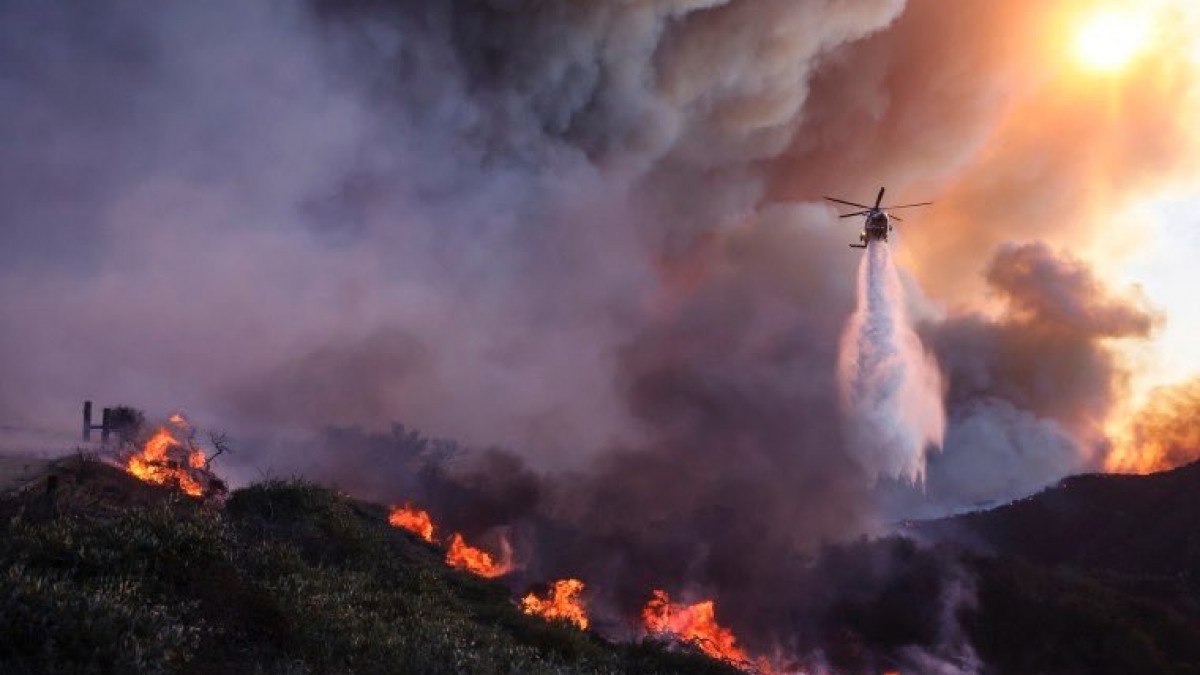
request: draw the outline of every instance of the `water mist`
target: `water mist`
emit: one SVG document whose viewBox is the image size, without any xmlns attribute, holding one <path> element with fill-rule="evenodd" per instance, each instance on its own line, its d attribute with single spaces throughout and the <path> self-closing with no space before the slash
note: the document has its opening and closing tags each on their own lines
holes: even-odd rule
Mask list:
<svg viewBox="0 0 1200 675">
<path fill-rule="evenodd" d="M 945 412 L 942 397 L 943 388 L 937 364 L 923 346 L 911 326 L 898 273 L 886 242 L 871 240 L 861 262 L 858 277 L 857 306 L 842 336 L 839 353 L 838 376 L 842 409 L 845 416 L 850 447 L 863 465 L 877 477 L 881 475 L 923 483 L 926 452 L 941 445 L 945 431 Z"/>
</svg>

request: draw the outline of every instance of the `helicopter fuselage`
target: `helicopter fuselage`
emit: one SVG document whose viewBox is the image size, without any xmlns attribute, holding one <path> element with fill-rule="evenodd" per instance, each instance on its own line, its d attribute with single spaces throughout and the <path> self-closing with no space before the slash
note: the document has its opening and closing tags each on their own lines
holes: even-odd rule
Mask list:
<svg viewBox="0 0 1200 675">
<path fill-rule="evenodd" d="M 851 247 L 865 249 L 870 241 L 887 241 L 893 226 L 891 222 L 893 218 L 898 221 L 903 221 L 901 217 L 889 215 L 888 210 L 903 209 L 930 205 L 932 202 L 925 202 L 892 206 L 883 206 L 882 201 L 886 190 L 881 186 L 873 205 L 868 205 L 833 197 L 826 196 L 825 199 L 842 205 L 858 208 L 863 210 L 840 215 L 839 218 L 848 218 L 861 216 L 865 217 L 858 244 L 850 244 Z"/>
<path fill-rule="evenodd" d="M 872 210 L 866 216 L 863 228 L 860 234 L 860 245 L 855 247 L 865 247 L 868 242 L 875 240 L 884 241 L 888 241 L 888 235 L 892 228 L 888 214 L 882 210 Z"/>
</svg>

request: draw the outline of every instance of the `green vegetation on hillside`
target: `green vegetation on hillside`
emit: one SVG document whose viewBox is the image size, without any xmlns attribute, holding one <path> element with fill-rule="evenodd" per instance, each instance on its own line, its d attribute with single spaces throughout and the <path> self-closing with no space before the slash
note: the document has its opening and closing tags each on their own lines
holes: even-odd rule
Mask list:
<svg viewBox="0 0 1200 675">
<path fill-rule="evenodd" d="M 223 509 L 204 505 L 167 489 L 141 485 L 115 468 L 81 458 L 62 463 L 49 482 L 0 499 L 0 556 L 4 578 L 0 588 L 0 673 L 529 673 L 737 673 L 732 667 L 695 653 L 673 651 L 658 643 L 615 644 L 565 624 L 551 624 L 519 612 L 505 586 L 445 567 L 439 550 L 387 524 L 384 510 L 310 483 L 272 481 L 233 492 Z"/>
<path fill-rule="evenodd" d="M 967 614 L 965 626 L 978 652 L 995 672 L 1018 674 L 1051 673 L 1075 673 L 1091 675 L 1128 675 L 1132 673 L 1154 673 L 1160 675 L 1200 675 L 1200 617 L 1188 614 L 1167 603 L 1124 592 L 1124 580 L 1063 568 L 1051 569 L 1010 557 L 994 558 L 974 558 L 971 567 L 976 580 L 976 610 Z"/>
<path fill-rule="evenodd" d="M 734 675 L 738 670 L 697 653 L 651 641 L 617 645 L 595 634 L 521 614 L 505 585 L 444 566 L 442 550 L 387 524 L 386 509 L 304 481 L 269 481 L 233 492 L 222 505 L 200 503 L 172 489 L 143 484 L 115 467 L 81 457 L 61 462 L 34 485 L 0 498 L 0 674 L 150 673 L 299 675 L 308 673 L 705 674 Z M 1200 613 L 1192 574 L 1161 575 L 1046 564 L 1029 556 L 969 554 L 953 546 L 930 548 L 893 537 L 826 549 L 809 569 L 810 620 L 820 627 L 811 647 L 821 650 L 841 675 L 880 674 L 879 655 L 904 654 L 909 645 L 936 645 L 942 621 L 953 619 L 988 672 L 1000 675 L 1161 673 L 1200 675 Z M 944 618 L 939 599 L 944 584 L 960 585 L 965 602 Z"/>
</svg>

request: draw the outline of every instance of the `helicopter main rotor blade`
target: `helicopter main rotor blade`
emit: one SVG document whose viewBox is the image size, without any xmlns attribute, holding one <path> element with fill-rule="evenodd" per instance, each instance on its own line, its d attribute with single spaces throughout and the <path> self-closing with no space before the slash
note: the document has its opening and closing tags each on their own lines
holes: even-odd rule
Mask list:
<svg viewBox="0 0 1200 675">
<path fill-rule="evenodd" d="M 860 212 L 851 213 L 847 214 L 839 215 L 839 218 L 844 218 L 867 215 L 871 211 L 858 211 Z"/>
<path fill-rule="evenodd" d="M 879 208 L 885 192 L 885 188 L 881 187 L 878 193 L 874 208 L 878 209 Z"/>
<path fill-rule="evenodd" d="M 905 205 L 884 207 L 884 210 L 888 210 L 888 211 L 897 209 L 917 207 L 924 206 L 932 205 L 934 202 L 925 202 L 921 203 L 917 203 Z"/>
<path fill-rule="evenodd" d="M 890 219 L 902 222 L 904 222 L 904 219 L 898 216 L 889 213 L 888 215 Z"/>
<path fill-rule="evenodd" d="M 872 207 L 865 205 L 826 196 L 824 198 L 827 200 L 838 203 L 864 209 L 871 209 Z"/>
</svg>

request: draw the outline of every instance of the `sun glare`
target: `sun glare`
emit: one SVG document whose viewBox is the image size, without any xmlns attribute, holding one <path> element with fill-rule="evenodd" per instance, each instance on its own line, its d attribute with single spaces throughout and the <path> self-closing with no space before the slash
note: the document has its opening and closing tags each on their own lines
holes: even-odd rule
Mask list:
<svg viewBox="0 0 1200 675">
<path fill-rule="evenodd" d="M 1134 60 L 1147 44 L 1150 36 L 1149 21 L 1132 13 L 1109 9 L 1098 11 L 1085 18 L 1075 34 L 1075 52 L 1081 63 L 1092 69 L 1105 72 L 1115 72 L 1122 69 Z"/>
</svg>

